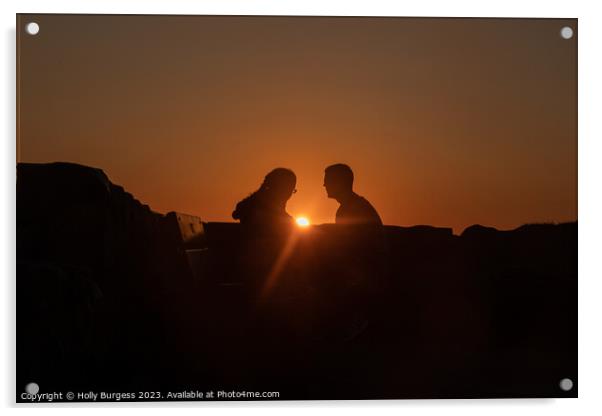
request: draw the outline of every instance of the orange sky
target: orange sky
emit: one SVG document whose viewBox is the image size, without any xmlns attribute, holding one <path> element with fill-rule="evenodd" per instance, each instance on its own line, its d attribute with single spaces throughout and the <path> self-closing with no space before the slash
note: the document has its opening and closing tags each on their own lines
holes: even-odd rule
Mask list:
<svg viewBox="0 0 602 416">
<path fill-rule="evenodd" d="M 564 40 L 558 33 L 564 25 L 577 29 L 576 19 L 485 19 L 160 16 L 20 15 L 18 19 L 18 162 L 69 161 L 102 168 L 111 179 L 159 212 L 178 211 L 200 216 L 204 221 L 229 221 L 235 203 L 259 187 L 263 176 L 274 167 L 289 167 L 298 174 L 297 192 L 287 206 L 292 216 L 307 215 L 314 223 L 333 222 L 337 203 L 327 199 L 322 184 L 324 167 L 342 161 L 355 170 L 357 192 L 372 201 L 386 224 L 404 225 L 425 224 L 453 227 L 456 234 L 475 222 L 507 230 L 528 222 L 569 221 L 577 219 L 577 39 Z M 40 33 L 34 37 L 24 33 L 23 25 L 31 20 L 40 23 Z"/>
</svg>

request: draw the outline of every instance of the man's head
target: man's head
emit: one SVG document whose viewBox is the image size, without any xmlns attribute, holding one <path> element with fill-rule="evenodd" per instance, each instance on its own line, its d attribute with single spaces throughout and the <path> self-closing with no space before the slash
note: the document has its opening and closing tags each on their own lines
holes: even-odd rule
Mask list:
<svg viewBox="0 0 602 416">
<path fill-rule="evenodd" d="M 351 168 L 345 164 L 336 164 L 329 166 L 325 169 L 324 186 L 325 187 L 329 198 L 340 199 L 352 193 L 353 183 L 354 177 Z"/>
</svg>

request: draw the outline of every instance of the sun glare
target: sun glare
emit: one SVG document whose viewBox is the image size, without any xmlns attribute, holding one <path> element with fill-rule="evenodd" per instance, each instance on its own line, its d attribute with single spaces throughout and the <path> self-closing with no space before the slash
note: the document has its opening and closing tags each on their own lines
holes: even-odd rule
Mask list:
<svg viewBox="0 0 602 416">
<path fill-rule="evenodd" d="M 297 217 L 296 220 L 297 225 L 301 227 L 308 227 L 310 224 L 309 219 L 305 217 Z"/>
</svg>

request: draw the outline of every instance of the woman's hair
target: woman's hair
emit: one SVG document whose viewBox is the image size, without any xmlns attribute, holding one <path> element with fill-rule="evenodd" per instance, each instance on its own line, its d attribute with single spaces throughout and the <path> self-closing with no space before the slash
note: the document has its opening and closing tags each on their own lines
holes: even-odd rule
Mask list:
<svg viewBox="0 0 602 416">
<path fill-rule="evenodd" d="M 296 183 L 296 176 L 292 170 L 284 168 L 276 168 L 271 171 L 266 175 L 262 184 L 259 190 L 274 189 L 293 189 Z"/>
<path fill-rule="evenodd" d="M 287 200 L 280 200 L 274 199 L 274 196 L 282 195 L 286 197 L 288 192 L 294 189 L 296 182 L 296 176 L 292 170 L 284 168 L 276 168 L 269 172 L 265 177 L 259 189 L 238 203 L 235 210 L 232 214 L 233 219 L 238 219 L 242 221 L 246 218 L 253 216 L 253 211 L 259 209 L 264 209 L 271 205 L 285 204 Z"/>
</svg>

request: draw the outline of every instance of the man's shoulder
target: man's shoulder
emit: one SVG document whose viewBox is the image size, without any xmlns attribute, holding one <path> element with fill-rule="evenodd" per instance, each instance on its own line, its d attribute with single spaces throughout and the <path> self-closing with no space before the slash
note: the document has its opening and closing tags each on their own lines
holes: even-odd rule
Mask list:
<svg viewBox="0 0 602 416">
<path fill-rule="evenodd" d="M 375 210 L 372 204 L 364 197 L 356 194 L 351 203 L 355 206 L 361 208 L 368 208 L 372 210 Z"/>
<path fill-rule="evenodd" d="M 356 221 L 363 222 L 373 222 L 382 223 L 382 222 L 378 213 L 374 207 L 367 199 L 360 195 L 355 194 L 353 198 L 349 201 L 347 205 L 346 210 Z"/>
</svg>

